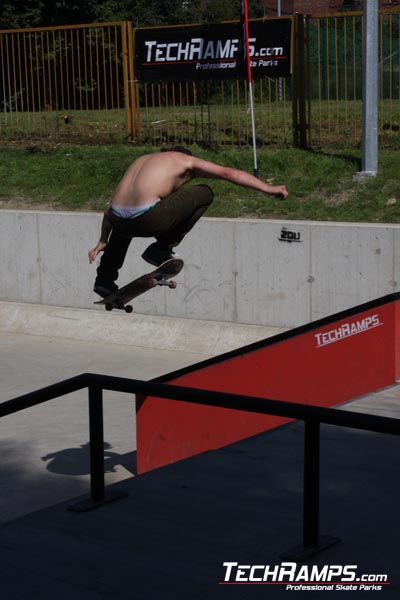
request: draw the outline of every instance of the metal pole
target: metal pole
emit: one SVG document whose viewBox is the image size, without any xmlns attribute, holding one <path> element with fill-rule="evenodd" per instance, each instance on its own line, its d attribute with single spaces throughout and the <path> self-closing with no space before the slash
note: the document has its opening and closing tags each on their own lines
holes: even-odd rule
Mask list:
<svg viewBox="0 0 400 600">
<path fill-rule="evenodd" d="M 246 64 L 245 66 L 247 75 L 249 98 L 249 106 L 251 115 L 252 135 L 253 154 L 254 166 L 254 176 L 258 178 L 257 150 L 256 152 L 256 138 L 255 125 L 254 110 L 253 95 L 252 78 L 251 63 L 249 41 L 248 9 L 248 4 L 247 0 L 242 0 L 242 19 L 243 29 L 244 55 L 246 60 Z"/>
<path fill-rule="evenodd" d="M 278 79 L 278 97 L 279 101 L 282 101 L 283 97 L 283 84 L 282 79 L 280 76 Z M 280 17 L 281 17 L 281 0 L 277 0 L 277 16 Z"/>
<path fill-rule="evenodd" d="M 254 116 L 254 112 L 253 93 L 252 81 L 248 81 L 249 96 L 250 106 L 251 118 L 252 130 L 253 154 L 254 172 L 254 176 L 258 178 L 258 165 L 257 160 L 256 139 L 255 120 Z"/>
<path fill-rule="evenodd" d="M 103 388 L 92 383 L 88 385 L 89 415 L 90 456 L 90 496 L 78 501 L 74 504 L 68 506 L 67 509 L 74 512 L 83 512 L 97 508 L 106 504 L 127 496 L 126 492 L 114 488 L 106 493 L 105 489 L 104 464 L 104 435 L 103 412 Z"/>
<path fill-rule="evenodd" d="M 101 388 L 89 386 L 89 418 L 90 442 L 91 488 L 91 498 L 93 502 L 103 501 L 105 493 L 104 472 L 104 438 L 103 415 L 103 396 Z"/>
<path fill-rule="evenodd" d="M 328 535 L 320 535 L 319 530 L 320 484 L 320 421 L 316 419 L 305 419 L 304 423 L 305 427 L 304 434 L 304 472 L 303 495 L 303 544 L 282 553 L 279 558 L 300 562 L 307 560 L 314 555 L 331 546 L 339 542 L 339 538 Z"/>
<path fill-rule="evenodd" d="M 305 427 L 304 454 L 304 482 L 303 531 L 303 544 L 305 548 L 316 548 L 319 543 L 319 492 L 320 450 L 320 423 L 313 420 L 305 420 Z"/>
<path fill-rule="evenodd" d="M 363 129 L 362 136 L 362 170 L 357 174 L 357 178 L 373 177 L 376 176 L 378 167 L 378 120 L 379 86 L 379 0 L 370 0 L 364 2 L 364 31 L 363 54 L 363 114 L 362 125 Z"/>
</svg>

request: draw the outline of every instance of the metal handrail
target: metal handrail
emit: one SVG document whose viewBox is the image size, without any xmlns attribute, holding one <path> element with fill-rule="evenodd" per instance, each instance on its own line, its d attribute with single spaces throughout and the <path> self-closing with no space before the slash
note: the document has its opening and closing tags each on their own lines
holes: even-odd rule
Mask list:
<svg viewBox="0 0 400 600">
<path fill-rule="evenodd" d="M 104 479 L 103 390 L 137 394 L 190 403 L 268 415 L 272 415 L 305 421 L 304 443 L 303 544 L 281 556 L 301 561 L 340 540 L 336 538 L 319 535 L 319 481 L 320 427 L 321 423 L 394 435 L 400 435 L 400 419 L 353 412 L 257 397 L 193 388 L 162 383 L 87 373 L 80 375 L 15 398 L 0 404 L 0 418 L 88 387 L 89 407 L 90 450 L 90 482 L 91 492 L 90 499 L 68 508 L 78 511 L 87 510 L 127 495 L 114 490 L 106 495 Z"/>
<path fill-rule="evenodd" d="M 171 399 L 189 403 L 200 404 L 222 408 L 284 417 L 303 420 L 314 419 L 321 423 L 396 435 L 400 435 L 400 419 L 379 416 L 310 405 L 231 393 L 219 392 L 215 391 L 141 380 L 87 373 L 77 376 L 20 396 L 0 404 L 0 418 L 9 415 L 81 389 L 93 387 L 113 391 L 155 396 L 165 399 Z"/>
</svg>

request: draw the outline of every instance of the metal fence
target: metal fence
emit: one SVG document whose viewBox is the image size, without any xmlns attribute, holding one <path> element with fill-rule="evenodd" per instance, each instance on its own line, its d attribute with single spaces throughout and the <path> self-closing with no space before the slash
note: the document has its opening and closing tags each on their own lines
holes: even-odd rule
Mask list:
<svg viewBox="0 0 400 600">
<path fill-rule="evenodd" d="M 0 31 L 0 63 L 2 67 L 0 77 L 0 136 L 2 140 L 19 139 L 29 140 L 42 139 L 77 141 L 104 141 L 121 140 L 128 135 L 130 126 L 128 68 L 129 58 L 129 27 L 123 22 L 52 28 Z"/>
<path fill-rule="evenodd" d="M 362 112 L 362 82 L 363 14 L 359 12 L 351 12 L 340 15 L 318 16 L 307 19 L 308 51 L 309 55 L 308 94 L 310 129 L 310 145 L 314 147 L 323 147 L 328 145 L 357 147 L 361 140 Z M 399 82 L 400 60 L 400 13 L 396 10 L 380 10 L 380 38 L 379 53 L 380 75 L 379 120 L 379 134 L 381 146 L 397 146 L 399 141 L 400 107 Z"/>
<path fill-rule="evenodd" d="M 208 145 L 229 145 L 244 146 L 251 143 L 252 138 L 247 85 L 243 80 L 226 80 L 221 82 L 217 81 L 146 84 L 135 84 L 136 93 L 140 100 L 140 109 L 136 137 L 141 142 L 155 144 L 174 142 L 191 144 L 195 142 Z M 292 143 L 292 124 L 291 81 L 284 79 L 279 81 L 262 79 L 254 82 L 255 101 L 254 106 L 256 126 L 256 139 L 258 145 L 276 144 L 287 145 Z"/>
<path fill-rule="evenodd" d="M 139 144 L 159 145 L 169 143 L 246 146 L 252 142 L 247 83 L 239 80 L 143 83 L 134 80 L 134 31 L 130 21 L 65 27 L 0 31 L 0 141 L 13 140 L 89 143 L 130 141 Z M 291 78 L 259 79 L 254 82 L 256 139 L 258 145 L 326 147 L 358 147 L 361 141 L 362 111 L 362 59 L 363 25 L 362 12 L 347 12 L 341 14 L 294 18 L 293 73 Z M 396 147 L 399 141 L 400 121 L 400 8 L 380 10 L 380 107 L 379 130 L 381 147 Z"/>
</svg>

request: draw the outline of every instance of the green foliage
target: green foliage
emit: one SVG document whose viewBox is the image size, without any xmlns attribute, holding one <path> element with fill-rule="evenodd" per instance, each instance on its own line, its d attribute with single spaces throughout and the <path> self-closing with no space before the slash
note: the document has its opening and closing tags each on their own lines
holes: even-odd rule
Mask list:
<svg viewBox="0 0 400 600">
<path fill-rule="evenodd" d="M 88 22 L 110 22 L 122 20 L 131 20 L 135 10 L 136 10 L 138 3 L 136 0 L 88 0 L 86 3 L 86 7 Z"/>
<path fill-rule="evenodd" d="M 125 20 L 132 20 L 135 27 L 142 26 L 169 25 L 199 22 L 210 22 L 234 19 L 240 19 L 240 0 L 89 0 L 82 2 L 75 0 L 2 0 L 2 9 L 0 13 L 0 29 L 24 28 L 57 25 L 68 25 L 81 23 L 106 22 Z M 249 0 L 249 17 L 255 17 L 264 16 L 262 0 Z"/>
<path fill-rule="evenodd" d="M 197 10 L 199 1 L 197 0 L 185 3 L 180 0 L 137 0 L 131 18 L 135 27 L 161 25 L 169 25 L 185 23 L 197 21 Z M 189 9 L 193 3 L 193 10 Z"/>
<path fill-rule="evenodd" d="M 353 178 L 360 168 L 358 153 L 336 154 L 314 153 L 295 149 L 275 150 L 262 149 L 257 152 L 260 178 L 274 185 L 286 183 L 290 196 L 285 202 L 249 189 L 240 188 L 222 180 L 206 181 L 215 191 L 215 199 L 208 216 L 280 219 L 303 219 L 312 220 L 397 223 L 400 219 L 400 197 L 398 183 L 398 151 L 381 151 L 378 175 L 363 182 L 355 182 Z M 109 200 L 118 182 L 131 162 L 139 155 L 154 151 L 154 147 L 132 147 L 128 145 L 42 148 L 0 150 L 0 208 L 48 208 L 68 210 L 92 210 L 101 211 Z M 193 146 L 193 153 L 207 160 L 253 172 L 253 157 L 251 149 L 222 149 L 212 151 Z"/>
<path fill-rule="evenodd" d="M 43 24 L 43 12 L 44 4 L 42 1 L 30 0 L 2 0 L 0 14 L 0 29 L 13 29 L 39 26 Z"/>
</svg>

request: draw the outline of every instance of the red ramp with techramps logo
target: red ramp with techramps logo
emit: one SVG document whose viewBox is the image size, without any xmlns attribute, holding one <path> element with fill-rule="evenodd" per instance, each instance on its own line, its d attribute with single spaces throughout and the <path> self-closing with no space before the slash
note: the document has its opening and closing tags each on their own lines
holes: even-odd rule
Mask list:
<svg viewBox="0 0 400 600">
<path fill-rule="evenodd" d="M 208 360 L 158 378 L 154 381 L 195 388 L 321 406 L 330 407 L 393 384 L 399 378 L 400 294 L 393 294 Z M 289 419 L 193 404 L 147 396 L 137 398 L 137 472 L 142 473 L 211 449 L 216 449 L 283 424 Z"/>
</svg>

